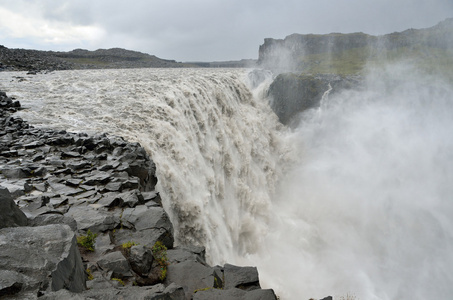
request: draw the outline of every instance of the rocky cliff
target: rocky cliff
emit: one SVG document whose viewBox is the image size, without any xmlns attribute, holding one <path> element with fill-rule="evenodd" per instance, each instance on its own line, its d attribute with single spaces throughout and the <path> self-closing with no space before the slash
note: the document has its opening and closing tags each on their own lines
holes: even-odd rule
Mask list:
<svg viewBox="0 0 453 300">
<path fill-rule="evenodd" d="M 294 117 L 304 110 L 318 106 L 323 95 L 331 87 L 330 94 L 338 92 L 344 89 L 356 88 L 360 87 L 367 66 L 380 66 L 402 60 L 409 62 L 424 72 L 439 74 L 453 83 L 453 17 L 427 29 L 410 29 L 381 36 L 373 36 L 362 33 L 314 35 L 293 34 L 282 40 L 274 39 L 266 39 L 259 49 L 259 59 L 258 63 L 262 68 L 269 69 L 278 74 L 269 89 L 268 94 L 272 108 L 283 124 L 291 126 L 295 122 Z"/>
<path fill-rule="evenodd" d="M 362 33 L 352 33 L 348 34 L 334 33 L 320 35 L 314 34 L 292 34 L 283 39 L 266 38 L 259 48 L 259 55 L 258 64 L 265 68 L 281 71 L 301 71 L 315 73 L 353 73 L 361 70 L 366 61 L 402 55 L 408 55 L 422 57 L 429 55 L 439 56 L 452 54 L 444 52 L 453 49 L 453 18 L 445 20 L 434 26 L 426 29 L 409 29 L 402 32 L 397 32 L 380 36 L 375 36 Z M 330 64 L 325 66 L 326 60 Z"/>
</svg>

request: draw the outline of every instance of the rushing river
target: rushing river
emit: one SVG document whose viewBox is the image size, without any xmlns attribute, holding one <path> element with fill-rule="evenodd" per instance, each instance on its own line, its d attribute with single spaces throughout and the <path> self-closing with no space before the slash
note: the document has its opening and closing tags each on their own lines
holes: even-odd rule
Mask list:
<svg viewBox="0 0 453 300">
<path fill-rule="evenodd" d="M 17 114 L 37 126 L 58 128 L 70 131 L 106 132 L 139 142 L 148 152 L 157 165 L 158 189 L 174 226 L 177 244 L 205 245 L 210 264 L 228 263 L 258 266 L 263 285 L 274 289 L 284 299 L 302 299 L 352 295 L 359 299 L 449 299 L 453 294 L 453 95 L 451 86 L 435 78 L 420 78 L 412 69 L 400 66 L 370 74 L 363 88 L 326 97 L 320 108 L 311 110 L 302 115 L 299 127 L 291 130 L 279 124 L 264 95 L 268 80 L 256 87 L 247 70 L 227 69 L 145 69 L 62 71 L 36 75 L 14 72 L 0 72 L 0 89 L 17 98 L 26 109 Z"/>
</svg>

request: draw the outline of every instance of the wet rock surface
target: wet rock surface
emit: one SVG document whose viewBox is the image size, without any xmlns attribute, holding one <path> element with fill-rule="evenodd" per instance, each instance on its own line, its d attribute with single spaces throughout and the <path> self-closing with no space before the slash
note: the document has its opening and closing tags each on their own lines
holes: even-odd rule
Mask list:
<svg viewBox="0 0 453 300">
<path fill-rule="evenodd" d="M 309 75 L 289 73 L 282 73 L 277 76 L 269 87 L 268 95 L 271 100 L 270 105 L 282 124 L 291 126 L 296 122 L 297 116 L 305 110 L 319 106 L 322 98 L 328 90 L 330 96 L 343 90 L 358 88 L 363 84 L 363 78 L 357 75 L 342 76 L 333 74 L 325 74 Z"/>
<path fill-rule="evenodd" d="M 36 128 L 11 114 L 21 107 L 12 100 L 6 101 L 7 96 L 0 92 L 0 286 L 0 298 L 23 299 L 249 299 L 277 299 L 272 290 L 260 290 L 257 269 L 249 267 L 238 267 L 229 265 L 213 267 L 206 264 L 203 247 L 174 247 L 173 228 L 168 216 L 162 207 L 159 195 L 156 191 L 155 165 L 138 143 L 129 143 L 120 138 L 104 134 L 92 136 L 81 133 L 73 133 Z M 257 291 L 263 291 L 265 297 L 260 295 Z"/>
<path fill-rule="evenodd" d="M 37 291 L 37 294 L 64 289 L 75 292 L 81 292 L 86 289 L 85 280 L 85 273 L 79 251 L 77 247 L 75 234 L 68 225 L 53 224 L 39 227 L 20 227 L 4 228 L 0 230 L 0 270 L 3 272 L 14 272 L 13 276 L 1 276 L 0 280 L 1 284 L 0 294 L 14 294 L 17 292 Z M 3 280 L 11 280 L 6 285 Z"/>
</svg>

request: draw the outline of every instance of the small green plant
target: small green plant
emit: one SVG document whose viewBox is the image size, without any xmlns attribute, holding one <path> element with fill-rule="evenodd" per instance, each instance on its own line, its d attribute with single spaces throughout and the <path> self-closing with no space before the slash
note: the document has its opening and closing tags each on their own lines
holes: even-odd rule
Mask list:
<svg viewBox="0 0 453 300">
<path fill-rule="evenodd" d="M 157 241 L 152 248 L 153 257 L 159 265 L 161 269 L 161 273 L 159 277 L 161 281 L 165 280 L 167 273 L 168 260 L 167 253 L 167 248 L 162 242 L 158 241 Z"/>
<path fill-rule="evenodd" d="M 214 277 L 214 288 L 219 289 L 223 289 L 223 284 L 222 280 L 217 278 L 218 277 Z"/>
<path fill-rule="evenodd" d="M 160 241 L 157 241 L 152 248 L 153 257 L 154 257 L 159 264 L 159 265 L 166 266 L 168 265 L 167 251 L 167 247 Z"/>
<path fill-rule="evenodd" d="M 77 244 L 87 250 L 93 252 L 95 247 L 95 240 L 97 236 L 97 234 L 94 234 L 90 231 L 92 230 L 88 230 L 86 235 L 84 235 L 77 237 Z"/>
<path fill-rule="evenodd" d="M 129 242 L 123 243 L 122 246 L 123 249 L 129 249 L 133 246 L 139 245 L 137 243 L 130 241 Z"/>
<path fill-rule="evenodd" d="M 94 275 L 93 277 L 91 270 L 90 269 L 86 269 L 87 277 L 88 280 L 90 281 L 94 279 Z"/>
<path fill-rule="evenodd" d="M 125 282 L 122 280 L 118 278 L 111 278 L 111 280 L 119 282 L 122 286 L 125 286 Z"/>
<path fill-rule="evenodd" d="M 193 292 L 196 293 L 201 291 L 205 291 L 213 289 L 213 287 L 207 287 L 205 288 L 197 289 Z"/>
<path fill-rule="evenodd" d="M 161 267 L 161 273 L 159 277 L 159 278 L 161 281 L 165 280 L 167 273 L 167 267 L 165 266 L 166 267 Z"/>
</svg>

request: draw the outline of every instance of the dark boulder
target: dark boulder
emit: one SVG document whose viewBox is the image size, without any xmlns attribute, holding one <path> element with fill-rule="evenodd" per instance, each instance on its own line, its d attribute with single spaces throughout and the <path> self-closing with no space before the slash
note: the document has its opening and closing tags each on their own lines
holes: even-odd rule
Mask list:
<svg viewBox="0 0 453 300">
<path fill-rule="evenodd" d="M 172 264 L 168 266 L 167 277 L 166 282 L 172 282 L 184 288 L 186 299 L 191 299 L 193 293 L 197 290 L 208 288 L 222 288 L 222 279 L 218 275 L 214 268 L 205 265 L 198 262 L 189 260 L 176 264 Z"/>
<path fill-rule="evenodd" d="M 272 289 L 263 289 L 250 291 L 246 291 L 239 289 L 233 288 L 235 289 L 228 289 L 224 290 L 220 289 L 209 289 L 198 291 L 193 295 L 193 300 L 228 300 L 232 299 L 241 300 L 276 300 L 278 299 Z"/>
<path fill-rule="evenodd" d="M 108 273 L 111 272 L 111 278 L 118 278 L 123 279 L 128 277 L 132 277 L 131 269 L 127 260 L 120 251 L 115 251 L 117 252 L 112 252 L 105 255 L 100 259 L 97 263 L 102 270 Z"/>
<path fill-rule="evenodd" d="M 141 245 L 152 247 L 156 241 L 160 241 L 169 249 L 173 248 L 174 237 L 173 232 L 173 227 L 166 212 L 160 207 L 149 207 L 145 205 L 139 205 L 134 208 L 127 208 L 123 211 L 121 220 L 123 226 L 130 229 L 117 230 L 115 234 L 115 239 L 117 243 L 125 243 L 131 241 L 133 241 Z"/>
<path fill-rule="evenodd" d="M 48 213 L 50 214 L 45 214 L 39 215 L 29 220 L 29 226 L 43 226 L 53 224 L 64 224 L 68 225 L 75 233 L 77 230 L 77 225 L 76 221 L 72 218 L 64 215 L 53 213 Z"/>
<path fill-rule="evenodd" d="M 75 292 L 80 292 L 86 289 L 85 280 L 85 274 L 80 254 L 76 244 L 76 238 L 74 233 L 68 225 L 48 225 L 37 227 L 26 227 L 6 228 L 0 229 L 0 235 L 2 238 L 0 241 L 0 269 L 3 273 L 9 272 L 11 276 L 7 280 L 6 284 L 9 288 L 9 293 L 17 294 L 29 292 L 42 293 L 64 289 Z"/>
<path fill-rule="evenodd" d="M 120 223 L 119 217 L 113 215 L 102 208 L 97 209 L 91 206 L 72 206 L 69 210 L 66 215 L 67 216 L 71 217 L 77 221 L 77 225 L 79 230 L 90 230 L 94 233 L 103 232 L 108 230 L 112 230 L 117 227 Z"/>
<path fill-rule="evenodd" d="M 242 267 L 236 266 L 229 264 L 225 264 L 224 269 L 225 289 L 233 288 L 237 288 L 245 290 L 252 290 L 260 288 L 258 272 L 256 267 Z"/>
<path fill-rule="evenodd" d="M 21 211 L 15 203 L 10 193 L 9 193 L 8 189 L 0 187 L 0 228 L 22 226 L 26 226 L 28 222 L 26 215 Z"/>
<path fill-rule="evenodd" d="M 136 245 L 131 247 L 129 251 L 128 260 L 131 266 L 132 270 L 140 276 L 144 277 L 148 275 L 151 269 L 153 261 L 153 256 L 151 250 L 147 247 L 140 245 Z"/>
<path fill-rule="evenodd" d="M 291 73 L 285 73 L 277 76 L 269 88 L 270 106 L 277 115 L 281 123 L 288 125 L 292 117 L 302 111 L 315 106 L 318 105 L 323 95 L 328 89 L 328 83 L 309 75 L 298 75 Z"/>
</svg>

